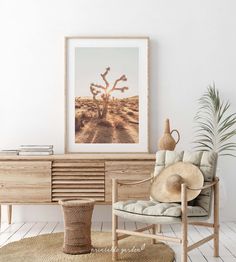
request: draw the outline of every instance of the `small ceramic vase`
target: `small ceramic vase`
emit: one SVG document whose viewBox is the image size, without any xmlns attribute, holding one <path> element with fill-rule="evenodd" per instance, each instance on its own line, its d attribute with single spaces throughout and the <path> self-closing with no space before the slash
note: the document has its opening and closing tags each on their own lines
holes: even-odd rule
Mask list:
<svg viewBox="0 0 236 262">
<path fill-rule="evenodd" d="M 161 150 L 168 150 L 172 151 L 174 150 L 176 145 L 179 141 L 180 139 L 180 135 L 178 131 L 179 130 L 173 129 L 171 132 L 170 129 L 169 119 L 166 119 L 165 122 L 164 134 L 163 135 L 160 139 L 158 145 L 158 149 Z M 173 133 L 176 132 L 178 136 L 177 140 L 176 140 L 172 137 L 172 133 Z"/>
</svg>

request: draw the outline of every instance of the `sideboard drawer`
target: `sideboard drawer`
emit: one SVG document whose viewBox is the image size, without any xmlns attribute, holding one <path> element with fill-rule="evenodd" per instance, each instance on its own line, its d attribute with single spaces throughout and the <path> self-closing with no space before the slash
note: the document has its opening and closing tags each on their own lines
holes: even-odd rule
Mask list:
<svg viewBox="0 0 236 262">
<path fill-rule="evenodd" d="M 104 177 L 105 173 L 104 166 L 104 161 L 102 160 L 58 160 L 53 162 L 52 175 L 52 201 L 57 201 L 60 199 L 67 198 L 71 199 L 76 198 L 91 198 L 97 201 L 103 202 L 105 198 L 105 186 Z"/>
<path fill-rule="evenodd" d="M 22 203 L 29 202 L 27 203 L 42 202 L 51 202 L 51 161 L 0 161 L 0 202 L 9 203 L 13 202 L 18 203 Z"/>
<path fill-rule="evenodd" d="M 143 180 L 149 178 L 151 174 L 154 170 L 155 161 L 149 160 L 141 161 L 137 161 L 134 160 L 130 161 L 106 161 L 105 164 L 105 186 L 106 190 L 105 195 L 105 202 L 111 202 L 112 188 L 112 178 L 117 178 L 118 180 L 131 181 Z M 149 199 L 150 182 L 145 183 L 140 185 L 128 186 L 118 186 L 118 192 L 119 200 L 138 199 Z"/>
</svg>

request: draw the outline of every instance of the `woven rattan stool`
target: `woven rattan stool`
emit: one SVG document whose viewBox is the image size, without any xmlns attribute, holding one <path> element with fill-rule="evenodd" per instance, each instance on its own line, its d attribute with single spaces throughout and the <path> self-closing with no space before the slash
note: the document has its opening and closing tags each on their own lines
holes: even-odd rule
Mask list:
<svg viewBox="0 0 236 262">
<path fill-rule="evenodd" d="M 63 252 L 69 254 L 80 254 L 87 253 L 91 252 L 91 220 L 95 201 L 91 199 L 63 199 L 59 200 L 59 204 L 63 207 L 64 223 L 64 237 Z"/>
</svg>

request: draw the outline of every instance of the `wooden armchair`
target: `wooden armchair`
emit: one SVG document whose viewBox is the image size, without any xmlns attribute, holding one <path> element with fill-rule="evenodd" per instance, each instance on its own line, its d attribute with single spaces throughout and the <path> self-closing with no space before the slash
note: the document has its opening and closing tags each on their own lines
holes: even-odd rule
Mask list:
<svg viewBox="0 0 236 262">
<path fill-rule="evenodd" d="M 204 176 L 204 185 L 200 194 L 194 201 L 187 203 L 187 190 L 200 190 L 195 188 L 189 188 L 186 184 L 182 184 L 181 189 L 181 203 L 163 203 L 152 201 L 139 201 L 135 200 L 123 201 L 118 201 L 118 187 L 124 185 L 134 185 L 146 183 L 153 180 L 154 177 L 144 180 L 135 182 L 123 182 L 116 179 L 112 180 L 112 204 L 113 208 L 112 215 L 112 258 L 114 262 L 117 258 L 118 253 L 114 251 L 118 248 L 118 241 L 128 237 L 132 235 L 150 238 L 154 244 L 156 240 L 163 241 L 170 241 L 179 243 L 181 246 L 181 262 L 187 262 L 187 253 L 205 243 L 213 239 L 214 241 L 214 256 L 219 256 L 219 179 L 215 175 L 216 171 L 217 155 L 212 152 L 198 152 L 192 153 L 184 152 L 178 153 L 170 151 L 159 151 L 157 155 L 155 170 L 154 175 L 158 175 L 163 168 L 168 165 L 179 161 L 190 162 L 198 166 L 201 170 Z M 191 245 L 188 245 L 188 224 L 213 228 L 212 234 Z M 181 238 L 165 236 L 156 233 L 160 232 L 160 224 L 171 224 L 173 223 L 180 223 L 182 229 Z M 126 219 L 149 224 L 148 226 L 133 231 L 122 229 L 118 229 L 118 217 L 122 217 Z M 205 222 L 209 219 L 211 214 L 212 198 L 214 198 L 214 223 Z M 152 229 L 152 234 L 142 232 L 148 229 Z M 158 224 L 158 230 L 155 229 Z"/>
</svg>

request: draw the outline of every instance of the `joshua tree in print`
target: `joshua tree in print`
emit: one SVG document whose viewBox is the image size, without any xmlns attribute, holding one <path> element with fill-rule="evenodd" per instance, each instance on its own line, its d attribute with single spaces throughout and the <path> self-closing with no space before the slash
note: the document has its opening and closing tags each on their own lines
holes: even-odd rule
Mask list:
<svg viewBox="0 0 236 262">
<path fill-rule="evenodd" d="M 90 86 L 90 90 L 93 96 L 93 99 L 96 104 L 98 113 L 97 115 L 99 119 L 105 119 L 107 115 L 107 111 L 111 94 L 115 91 L 119 91 L 123 93 L 125 90 L 129 90 L 127 86 L 121 87 L 117 87 L 118 83 L 127 81 L 127 79 L 125 75 L 123 75 L 119 78 L 115 80 L 114 84 L 111 86 L 109 82 L 108 82 L 106 78 L 109 71 L 110 71 L 110 67 L 107 67 L 105 71 L 101 76 L 105 83 L 106 84 L 102 85 L 91 83 Z M 102 105 L 101 107 L 97 96 L 101 95 Z"/>
</svg>

